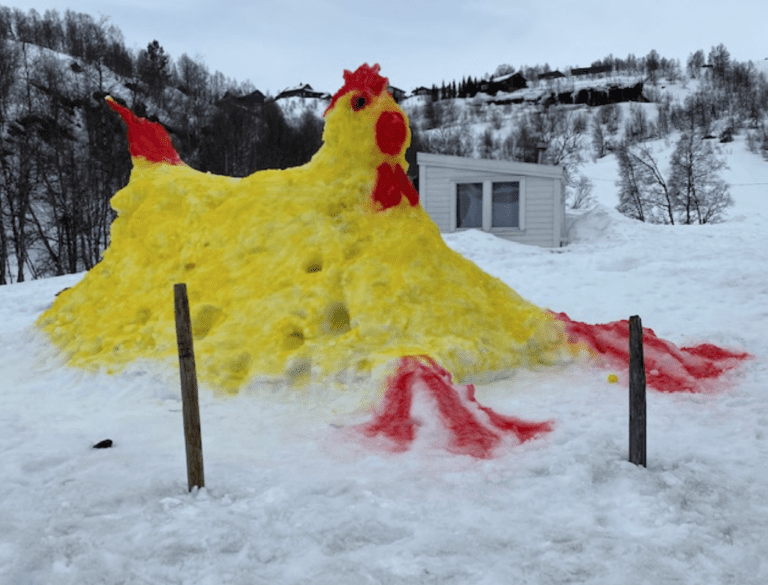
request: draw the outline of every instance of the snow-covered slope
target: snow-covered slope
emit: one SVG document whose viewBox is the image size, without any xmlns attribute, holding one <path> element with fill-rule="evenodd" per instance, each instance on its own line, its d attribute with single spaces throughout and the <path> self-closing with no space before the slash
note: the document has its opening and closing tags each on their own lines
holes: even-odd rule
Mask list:
<svg viewBox="0 0 768 585">
<path fill-rule="evenodd" d="M 306 394 L 284 394 L 263 387 L 226 401 L 201 388 L 201 413 L 207 489 L 187 494 L 178 373 L 174 369 L 139 363 L 118 377 L 63 368 L 31 325 L 59 290 L 78 281 L 79 275 L 0 287 L 0 371 L 2 406 L 0 413 L 0 583 L 34 585 L 141 584 L 358 584 L 362 583 L 455 584 L 539 583 L 638 584 L 681 583 L 760 585 L 768 580 L 765 545 L 768 534 L 768 343 L 764 334 L 768 303 L 765 196 L 752 199 L 740 218 L 720 225 L 668 227 L 639 224 L 602 205 L 573 218 L 571 246 L 555 251 L 514 244 L 474 231 L 445 236 L 449 245 L 536 303 L 592 323 L 638 315 L 659 335 L 679 344 L 709 342 L 749 352 L 756 357 L 727 376 L 728 388 L 715 395 L 672 395 L 648 392 L 648 469 L 627 463 L 627 380 L 609 385 L 606 371 L 584 365 L 554 371 L 520 372 L 513 378 L 477 388 L 478 400 L 501 413 L 556 423 L 551 435 L 503 451 L 488 461 L 453 455 L 418 441 L 408 453 L 388 454 L 351 439 L 345 426 L 371 417 L 351 408 L 369 388 L 309 388 Z M 106 437 L 115 441 L 112 449 L 94 450 L 90 446 Z M 764 163 L 757 158 L 748 165 L 756 175 Z M 747 200 L 747 192 L 734 190 L 738 205 Z"/>
<path fill-rule="evenodd" d="M 137 363 L 118 376 L 68 369 L 32 325 L 58 292 L 83 277 L 74 275 L 0 287 L 0 479 L 0 585 L 225 584 L 498 584 L 502 583 L 620 585 L 675 583 L 761 585 L 767 581 L 768 499 L 768 286 L 765 235 L 768 231 L 768 163 L 746 150 L 742 135 L 723 147 L 729 167 L 724 173 L 735 202 L 724 224 L 663 227 L 635 222 L 615 212 L 617 167 L 613 156 L 582 164 L 580 171 L 594 181 L 597 207 L 569 213 L 570 246 L 554 250 L 518 245 L 475 230 L 443 236 L 449 245 L 535 303 L 586 322 L 607 322 L 637 314 L 661 337 L 683 346 L 707 342 L 748 352 L 755 357 L 724 377 L 724 390 L 713 394 L 648 394 L 648 469 L 634 467 L 627 460 L 627 379 L 609 385 L 608 370 L 586 364 L 541 371 L 520 371 L 512 378 L 477 387 L 477 400 L 500 413 L 555 423 L 554 432 L 522 445 L 507 445 L 489 461 L 453 455 L 420 439 L 406 453 L 390 454 L 355 438 L 349 427 L 372 416 L 358 407 L 363 397 L 376 399 L 380 390 L 371 383 L 287 391 L 261 385 L 226 401 L 201 388 L 201 419 L 207 488 L 187 494 L 179 383 L 175 364 Z M 457 100 L 455 126 L 463 121 L 476 135 L 491 127 L 498 138 L 508 135 L 520 110 Z M 425 417 L 419 435 L 435 434 L 426 403 L 417 406 Z M 668 157 L 675 141 L 651 143 L 655 152 Z M 95 451 L 91 445 L 110 437 L 113 448 Z M 692 88 L 669 87 L 680 98 Z M 424 106 L 414 97 L 405 107 Z M 656 105 L 642 104 L 650 116 Z"/>
</svg>

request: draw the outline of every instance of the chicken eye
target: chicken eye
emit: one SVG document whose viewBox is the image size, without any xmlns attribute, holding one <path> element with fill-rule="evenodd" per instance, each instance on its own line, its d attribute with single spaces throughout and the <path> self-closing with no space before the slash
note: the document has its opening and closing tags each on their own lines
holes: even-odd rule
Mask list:
<svg viewBox="0 0 768 585">
<path fill-rule="evenodd" d="M 366 98 L 362 95 L 358 95 L 353 97 L 351 103 L 353 110 L 358 111 L 362 109 L 366 106 L 367 102 Z"/>
</svg>

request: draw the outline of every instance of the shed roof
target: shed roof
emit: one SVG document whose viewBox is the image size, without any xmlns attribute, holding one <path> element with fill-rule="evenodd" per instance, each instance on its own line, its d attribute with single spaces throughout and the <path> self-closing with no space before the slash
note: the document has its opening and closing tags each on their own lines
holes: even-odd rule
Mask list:
<svg viewBox="0 0 768 585">
<path fill-rule="evenodd" d="M 422 165 L 445 167 L 482 172 L 488 172 L 534 176 L 563 179 L 563 167 L 558 165 L 549 165 L 512 161 L 477 159 L 456 156 L 417 152 L 417 164 Z"/>
</svg>

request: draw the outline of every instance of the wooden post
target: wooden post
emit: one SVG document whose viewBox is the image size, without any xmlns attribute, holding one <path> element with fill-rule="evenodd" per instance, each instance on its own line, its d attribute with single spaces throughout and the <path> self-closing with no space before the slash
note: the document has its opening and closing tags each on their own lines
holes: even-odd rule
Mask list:
<svg viewBox="0 0 768 585">
<path fill-rule="evenodd" d="M 646 467 L 646 383 L 643 350 L 643 331 L 640 316 L 631 316 L 629 320 L 629 462 Z"/>
<path fill-rule="evenodd" d="M 186 284 L 174 284 L 175 318 L 179 359 L 183 413 L 189 492 L 195 486 L 204 487 L 203 459 L 196 373 L 193 342 Z"/>
</svg>

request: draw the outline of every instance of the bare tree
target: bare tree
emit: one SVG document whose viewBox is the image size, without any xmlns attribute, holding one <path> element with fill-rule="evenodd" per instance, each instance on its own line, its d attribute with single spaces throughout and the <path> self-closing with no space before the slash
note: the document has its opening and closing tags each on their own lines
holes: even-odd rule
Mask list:
<svg viewBox="0 0 768 585">
<path fill-rule="evenodd" d="M 665 93 L 656 104 L 658 113 L 657 118 L 656 127 L 660 137 L 667 137 L 671 131 L 671 121 L 672 99 L 669 93 Z"/>
<path fill-rule="evenodd" d="M 574 186 L 567 189 L 568 195 L 569 205 L 571 209 L 584 209 L 592 206 L 596 203 L 593 194 L 593 184 L 589 178 L 582 174 L 579 176 L 578 180 L 574 181 Z"/>
<path fill-rule="evenodd" d="M 699 50 L 689 56 L 687 62 L 687 72 L 690 77 L 695 79 L 700 76 L 702 66 L 705 64 L 705 56 L 703 50 Z"/>
<path fill-rule="evenodd" d="M 649 121 L 645 110 L 642 105 L 634 103 L 630 103 L 630 108 L 629 118 L 626 123 L 624 132 L 625 140 L 631 143 L 639 142 L 648 138 L 653 134 L 653 124 Z"/>
<path fill-rule="evenodd" d="M 658 77 L 658 73 L 660 68 L 660 59 L 659 55 L 656 50 L 651 50 L 645 58 L 645 69 L 649 79 L 653 85 L 656 85 Z"/>
<path fill-rule="evenodd" d="M 621 143 L 617 149 L 616 154 L 619 164 L 619 180 L 616 184 L 619 188 L 619 204 L 617 208 L 621 213 L 635 219 L 645 221 L 651 217 L 652 205 L 648 199 L 644 180 L 637 164 L 630 155 L 627 143 Z"/>
<path fill-rule="evenodd" d="M 731 64 L 730 57 L 730 53 L 721 42 L 717 47 L 712 47 L 708 57 L 709 63 L 712 67 L 713 79 L 716 85 L 723 84 L 726 82 Z"/>
<path fill-rule="evenodd" d="M 493 136 L 493 134 L 490 128 L 486 128 L 478 140 L 477 149 L 479 155 L 481 159 L 491 159 L 495 157 L 498 146 Z"/>
<path fill-rule="evenodd" d="M 608 104 L 600 107 L 599 114 L 600 122 L 605 125 L 608 132 L 612 136 L 617 133 L 622 117 L 621 109 L 615 104 Z"/>
<path fill-rule="evenodd" d="M 572 186 L 579 165 L 583 162 L 582 157 L 584 132 L 586 128 L 585 119 L 580 115 L 558 108 L 551 109 L 547 114 L 538 116 L 539 135 L 547 147 L 544 158 L 546 163 L 554 165 L 561 165 L 564 170 L 566 185 Z"/>
<path fill-rule="evenodd" d="M 658 162 L 651 148 L 647 143 L 626 146 L 626 152 L 635 168 L 636 176 L 641 180 L 644 197 L 654 211 L 658 210 L 662 213 L 651 213 L 654 223 L 658 220 L 664 223 L 675 224 L 674 215 L 675 205 L 674 194 L 659 168 Z"/>
<path fill-rule="evenodd" d="M 675 194 L 661 171 L 657 160 L 650 146 L 644 143 L 636 144 L 622 143 L 617 150 L 617 156 L 619 163 L 620 180 L 617 184 L 620 188 L 620 198 L 619 211 L 631 217 L 653 223 L 675 224 L 674 214 L 676 207 Z"/>
<path fill-rule="evenodd" d="M 592 131 L 591 133 L 592 143 L 595 159 L 603 158 L 606 154 L 606 142 L 603 127 L 600 121 L 599 115 L 594 115 L 592 119 Z"/>
<path fill-rule="evenodd" d="M 711 143 L 695 133 L 684 132 L 677 144 L 671 160 L 671 185 L 678 208 L 682 214 L 683 223 L 690 224 L 696 221 L 701 224 L 721 221 L 723 212 L 733 203 L 729 193 L 728 185 L 718 176 L 719 171 L 726 167 L 725 160 L 720 156 Z"/>
</svg>

